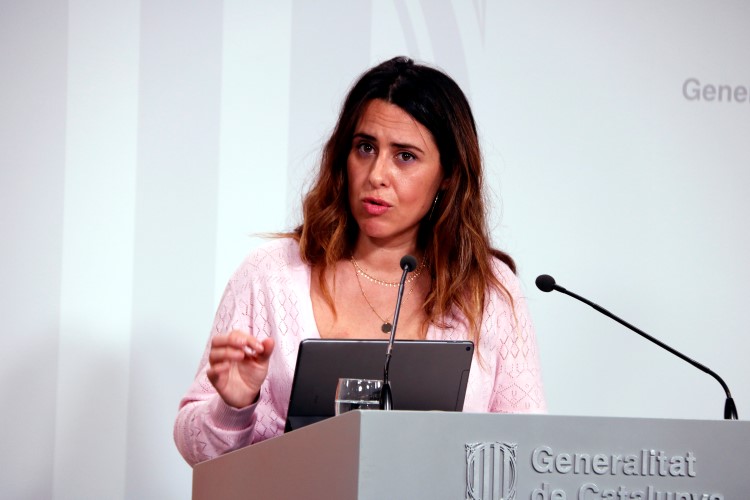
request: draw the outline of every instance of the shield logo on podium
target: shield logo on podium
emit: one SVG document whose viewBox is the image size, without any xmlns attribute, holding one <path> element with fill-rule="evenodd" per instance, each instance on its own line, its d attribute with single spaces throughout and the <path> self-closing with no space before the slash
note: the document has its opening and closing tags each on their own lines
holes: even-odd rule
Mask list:
<svg viewBox="0 0 750 500">
<path fill-rule="evenodd" d="M 466 458 L 466 500 L 516 500 L 516 454 L 517 444 L 513 443 L 493 442 L 465 444 Z"/>
</svg>

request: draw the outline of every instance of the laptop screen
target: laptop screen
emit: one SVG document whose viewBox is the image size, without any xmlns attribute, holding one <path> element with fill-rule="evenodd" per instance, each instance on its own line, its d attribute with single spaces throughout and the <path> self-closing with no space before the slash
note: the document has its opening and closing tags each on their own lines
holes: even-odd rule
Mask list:
<svg viewBox="0 0 750 500">
<path fill-rule="evenodd" d="M 381 340 L 305 339 L 300 343 L 287 417 L 285 432 L 334 416 L 334 403 L 336 387 L 339 378 L 359 378 L 382 379 L 388 341 Z M 462 411 L 474 348 L 471 341 L 395 341 L 389 371 L 394 410 L 441 411 Z"/>
</svg>

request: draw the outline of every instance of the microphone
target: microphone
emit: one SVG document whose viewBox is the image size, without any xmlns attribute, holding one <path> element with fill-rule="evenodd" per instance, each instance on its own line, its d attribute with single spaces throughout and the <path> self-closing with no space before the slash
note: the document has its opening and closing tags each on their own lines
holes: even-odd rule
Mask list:
<svg viewBox="0 0 750 500">
<path fill-rule="evenodd" d="M 719 382 L 726 394 L 726 399 L 724 409 L 724 419 L 731 420 L 737 420 L 738 416 L 735 404 L 727 385 L 721 377 L 713 371 L 639 329 L 616 316 L 600 306 L 572 292 L 557 284 L 552 276 L 546 275 L 541 275 L 536 278 L 536 285 L 542 292 L 548 292 L 555 290 L 572 297 L 590 306 L 598 311 L 659 346 L 704 372 L 710 375 Z"/>
<path fill-rule="evenodd" d="M 383 383 L 379 404 L 381 410 L 392 410 L 393 405 L 392 398 L 392 394 L 389 381 L 389 366 L 392 354 L 399 315 L 407 274 L 415 270 L 417 266 L 417 259 L 411 255 L 405 255 L 400 262 L 400 266 L 403 271 L 399 285 L 391 332 L 387 348 L 384 370 Z"/>
<path fill-rule="evenodd" d="M 689 363 L 703 372 L 707 373 L 717 380 L 723 389 L 727 398 L 724 404 L 724 420 L 737 420 L 737 408 L 727 385 L 717 373 L 694 360 L 691 359 L 680 352 L 632 325 L 616 316 L 602 307 L 574 293 L 567 290 L 556 283 L 554 278 L 546 273 L 536 277 L 536 285 L 542 292 L 551 292 L 553 289 L 577 299 L 586 304 L 592 307 L 601 313 L 633 331 L 642 337 L 665 349 L 681 359 Z"/>
</svg>

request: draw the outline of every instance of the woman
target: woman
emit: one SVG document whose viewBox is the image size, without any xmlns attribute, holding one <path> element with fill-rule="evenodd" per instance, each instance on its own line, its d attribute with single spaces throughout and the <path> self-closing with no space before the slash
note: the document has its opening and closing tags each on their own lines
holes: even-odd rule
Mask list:
<svg viewBox="0 0 750 500">
<path fill-rule="evenodd" d="M 535 336 L 510 256 L 490 246 L 482 187 L 482 163 L 475 123 L 468 102 L 457 84 L 443 72 L 397 57 L 368 70 L 349 91 L 333 134 L 325 146 L 316 182 L 303 201 L 303 224 L 251 253 L 229 282 L 218 310 L 210 340 L 194 383 L 182 401 L 175 425 L 175 442 L 190 465 L 283 433 L 299 341 L 305 338 L 387 338 L 401 270 L 398 265 L 403 254 L 416 255 L 419 265 L 408 277 L 397 332 L 398 339 L 473 340 L 476 347 L 463 411 L 478 412 L 540 412 L 545 410 Z"/>
</svg>

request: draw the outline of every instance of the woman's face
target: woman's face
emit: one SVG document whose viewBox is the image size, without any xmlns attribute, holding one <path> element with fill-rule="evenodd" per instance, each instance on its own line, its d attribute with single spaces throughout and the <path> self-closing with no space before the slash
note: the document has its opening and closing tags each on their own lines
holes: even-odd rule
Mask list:
<svg viewBox="0 0 750 500">
<path fill-rule="evenodd" d="M 430 132 L 401 108 L 377 98 L 368 103 L 355 129 L 347 162 L 349 205 L 360 230 L 359 238 L 368 238 L 382 245 L 392 244 L 413 245 L 416 241 L 417 231 L 420 220 L 429 212 L 438 189 L 444 181 L 438 149 Z"/>
</svg>

